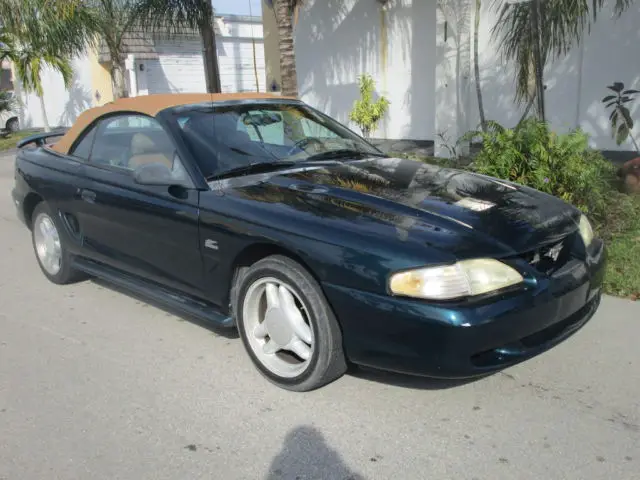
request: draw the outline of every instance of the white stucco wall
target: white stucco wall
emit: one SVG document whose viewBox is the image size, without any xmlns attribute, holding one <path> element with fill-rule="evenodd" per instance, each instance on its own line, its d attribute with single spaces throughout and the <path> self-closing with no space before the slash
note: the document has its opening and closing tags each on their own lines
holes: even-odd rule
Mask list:
<svg viewBox="0 0 640 480">
<path fill-rule="evenodd" d="M 577 45 L 565 56 L 552 62 L 545 70 L 546 98 L 546 116 L 556 131 L 566 131 L 581 126 L 591 137 L 592 147 L 604 150 L 631 150 L 629 143 L 617 146 L 610 134 L 608 119 L 609 115 L 600 100 L 609 93 L 606 87 L 616 81 L 624 81 L 626 88 L 640 89 L 640 10 L 640 3 L 635 3 L 620 19 L 612 15 L 613 0 L 609 0 L 607 7 L 599 15 L 589 34 L 584 37 L 583 45 Z M 515 69 L 498 57 L 496 44 L 491 38 L 490 32 L 496 20 L 497 12 L 490 7 L 490 2 L 484 1 L 479 32 L 480 38 L 480 58 L 483 100 L 487 119 L 493 119 L 507 126 L 515 125 L 525 109 L 514 104 L 515 82 Z M 472 70 L 469 104 L 470 108 L 469 121 L 471 128 L 479 123 L 474 79 Z M 635 119 L 640 119 L 640 100 L 631 107 Z M 635 137 L 640 138 L 640 120 L 634 129 Z M 473 11 L 471 7 L 470 14 L 472 19 Z"/>
<path fill-rule="evenodd" d="M 390 0 L 383 19 L 379 2 L 372 0 L 345 0 L 341 2 L 309 0 L 301 12 L 295 38 L 299 88 L 302 99 L 353 127 L 347 118 L 357 96 L 357 75 L 370 73 L 376 81 L 378 93 L 386 95 L 392 103 L 384 121 L 372 136 L 399 139 L 435 140 L 437 154 L 446 153 L 438 134 L 448 137 L 450 143 L 479 123 L 472 58 L 473 17 L 475 5 L 474 0 Z M 545 71 L 547 117 L 555 130 L 564 131 L 580 126 L 591 135 L 592 146 L 606 150 L 627 150 L 628 144 L 617 146 L 609 133 L 608 115 L 600 101 L 607 93 L 606 85 L 622 80 L 628 88 L 640 89 L 640 3 L 631 7 L 621 19 L 614 18 L 611 10 L 614 0 L 608 0 L 609 6 L 601 12 L 589 35 L 567 55 L 552 62 Z M 479 35 L 479 51 L 484 103 L 487 118 L 512 127 L 521 117 L 525 107 L 514 104 L 515 68 L 498 56 L 496 43 L 490 36 L 497 17 L 496 3 L 484 0 Z M 631 107 L 636 119 L 640 116 L 640 101 Z M 640 138 L 640 118 L 634 132 Z"/>
<path fill-rule="evenodd" d="M 92 81 L 91 76 L 91 66 L 87 56 L 83 56 L 73 60 L 74 75 L 72 84 L 69 90 L 65 89 L 62 76 L 58 73 L 49 69 L 43 70 L 42 79 L 47 116 L 51 127 L 62 126 L 70 126 L 81 112 L 93 105 Z M 26 128 L 39 128 L 44 126 L 42 111 L 39 98 L 33 93 L 26 93 L 18 86 L 22 103 L 21 114 L 21 127 Z"/>
<path fill-rule="evenodd" d="M 471 9 L 469 0 L 442 0 L 438 2 L 436 13 L 436 26 L 435 109 L 433 113 L 435 120 L 435 130 L 433 139 L 435 144 L 435 154 L 439 156 L 448 156 L 452 153 L 444 145 L 453 146 L 458 138 L 473 127 L 470 115 L 471 59 L 471 40 L 470 19 Z"/>
<path fill-rule="evenodd" d="M 391 103 L 388 114 L 376 132 L 372 132 L 373 137 L 425 139 L 433 139 L 434 132 L 436 44 L 435 40 L 436 2 L 419 0 L 391 0 L 383 14 L 381 4 L 375 0 L 347 0 L 329 3 L 325 0 L 308 0 L 301 11 L 295 34 L 297 68 L 300 97 L 305 101 L 358 131 L 357 127 L 349 122 L 348 116 L 355 100 L 359 97 L 357 77 L 365 73 L 372 75 L 376 83 L 378 93 L 386 96 Z"/>
<path fill-rule="evenodd" d="M 580 101 L 579 112 L 580 126 L 592 137 L 592 143 L 600 149 L 617 149 L 630 150 L 634 148 L 628 143 L 617 146 L 611 136 L 608 119 L 609 115 L 601 102 L 602 97 L 611 93 L 606 87 L 616 81 L 625 82 L 625 87 L 640 90 L 640 2 L 635 2 L 621 18 L 613 18 L 611 10 L 603 12 L 586 39 L 584 47 L 584 58 L 582 70 L 582 81 L 580 87 Z M 635 124 L 633 131 L 635 139 L 640 141 L 640 97 L 630 107 Z M 609 0 L 609 5 L 614 3 Z"/>
</svg>

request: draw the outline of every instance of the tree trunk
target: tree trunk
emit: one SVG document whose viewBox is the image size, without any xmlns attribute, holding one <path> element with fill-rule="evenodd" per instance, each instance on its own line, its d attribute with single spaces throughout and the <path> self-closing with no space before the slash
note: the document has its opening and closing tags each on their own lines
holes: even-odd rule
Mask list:
<svg viewBox="0 0 640 480">
<path fill-rule="evenodd" d="M 41 106 L 43 119 L 44 127 L 44 131 L 46 132 L 50 132 L 51 130 L 46 112 L 46 109 L 44 100 L 43 95 L 40 95 L 39 98 Z"/>
<path fill-rule="evenodd" d="M 120 59 L 112 57 L 111 76 L 114 99 L 124 98 L 128 96 L 126 88 L 124 73 L 124 68 L 123 63 Z"/>
<path fill-rule="evenodd" d="M 278 25 L 280 61 L 281 85 L 281 91 L 283 96 L 289 96 L 298 97 L 298 92 L 297 77 L 293 33 L 293 27 L 292 18 L 293 4 L 292 0 L 276 0 L 275 7 L 276 20 Z"/>
<path fill-rule="evenodd" d="M 486 132 L 486 123 L 481 86 L 479 63 L 479 35 L 478 31 L 480 23 L 481 0 L 476 0 L 475 12 L 474 33 L 474 65 L 476 86 L 476 90 L 481 128 L 483 132 Z"/>
<path fill-rule="evenodd" d="M 253 28 L 251 28 L 252 46 L 253 59 L 254 73 L 256 85 L 256 92 L 260 92 L 259 78 L 257 64 L 257 60 L 256 45 L 255 38 L 253 34 Z M 249 1 L 249 11 L 251 17 L 252 13 L 251 1 Z"/>
<path fill-rule="evenodd" d="M 211 2 L 205 0 L 207 10 L 208 10 L 206 17 L 209 21 L 204 21 L 200 28 L 201 35 L 203 44 L 206 82 L 208 93 L 221 93 L 221 87 L 215 35 L 214 24 L 214 15 Z"/>
<path fill-rule="evenodd" d="M 532 24 L 533 42 L 533 47 L 534 65 L 536 89 L 537 108 L 539 120 L 545 122 L 545 101 L 543 75 L 544 66 L 541 49 L 541 43 L 539 23 L 540 17 L 540 0 L 532 0 L 531 20 Z"/>
<path fill-rule="evenodd" d="M 256 92 L 259 92 L 260 90 L 259 82 L 259 78 L 257 66 L 257 58 L 256 51 L 255 38 L 252 37 L 253 60 L 254 72 L 255 79 L 256 85 Z"/>
<path fill-rule="evenodd" d="M 531 109 L 536 98 L 536 96 L 535 91 L 532 96 L 530 98 L 528 102 L 524 112 L 519 121 L 516 125 L 516 128 L 518 128 L 526 118 L 528 116 L 530 109 Z"/>
</svg>

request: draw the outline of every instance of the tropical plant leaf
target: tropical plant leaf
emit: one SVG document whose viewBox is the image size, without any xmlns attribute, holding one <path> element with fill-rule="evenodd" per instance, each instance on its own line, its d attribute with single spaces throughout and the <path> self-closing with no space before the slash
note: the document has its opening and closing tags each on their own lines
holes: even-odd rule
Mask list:
<svg viewBox="0 0 640 480">
<path fill-rule="evenodd" d="M 605 108 L 609 108 L 614 105 L 617 104 L 617 101 L 613 101 L 611 102 L 605 106 L 607 107 Z"/>
<path fill-rule="evenodd" d="M 640 93 L 640 91 L 638 90 L 632 89 L 628 89 L 623 92 L 623 95 L 628 95 L 633 94 Z"/>
<path fill-rule="evenodd" d="M 625 124 L 621 123 L 617 130 L 616 134 L 616 138 L 615 138 L 617 145 L 621 145 L 627 138 L 629 134 L 629 130 Z"/>
<path fill-rule="evenodd" d="M 614 84 L 610 86 L 606 87 L 613 91 L 617 93 L 619 93 L 623 91 L 624 89 L 624 84 L 621 82 L 614 82 Z"/>
<path fill-rule="evenodd" d="M 630 112 L 628 108 L 623 106 L 620 106 L 618 110 L 619 110 L 623 118 L 625 123 L 629 130 L 633 128 L 634 124 L 633 120 L 631 117 Z"/>
<path fill-rule="evenodd" d="M 608 95 L 602 99 L 602 102 L 605 103 L 617 98 L 617 96 L 613 95 Z"/>
</svg>

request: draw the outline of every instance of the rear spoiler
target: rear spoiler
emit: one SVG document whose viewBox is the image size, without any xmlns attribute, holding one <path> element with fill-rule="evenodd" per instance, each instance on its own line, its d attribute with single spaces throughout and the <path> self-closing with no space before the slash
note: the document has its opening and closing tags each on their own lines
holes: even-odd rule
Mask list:
<svg viewBox="0 0 640 480">
<path fill-rule="evenodd" d="M 67 128 L 62 128 L 54 131 L 37 133 L 24 138 L 17 142 L 16 147 L 19 149 L 21 149 L 28 145 L 33 144 L 38 147 L 43 146 L 49 138 L 57 137 L 62 136 L 70 129 Z"/>
</svg>

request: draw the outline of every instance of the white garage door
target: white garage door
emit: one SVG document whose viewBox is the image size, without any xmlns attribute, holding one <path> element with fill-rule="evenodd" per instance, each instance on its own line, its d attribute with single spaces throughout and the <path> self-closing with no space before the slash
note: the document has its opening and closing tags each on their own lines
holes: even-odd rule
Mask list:
<svg viewBox="0 0 640 480">
<path fill-rule="evenodd" d="M 246 38 L 222 37 L 218 37 L 218 60 L 220 71 L 221 87 L 223 92 L 233 92 L 256 91 L 256 74 L 254 66 L 254 59 L 253 46 L 251 40 Z M 264 47 L 261 39 L 255 39 L 255 53 L 258 81 L 260 91 L 264 92 L 266 79 L 265 70 L 265 66 Z"/>
<path fill-rule="evenodd" d="M 202 54 L 202 45 L 199 39 L 186 39 L 178 37 L 170 40 L 156 40 L 155 44 L 159 59 L 145 61 L 147 75 L 146 76 L 148 92 L 151 94 L 158 93 L 206 92 L 205 73 Z"/>
<path fill-rule="evenodd" d="M 145 66 L 145 73 L 138 71 L 138 82 L 140 93 L 169 93 L 206 92 L 205 74 L 201 41 L 193 38 L 176 38 L 169 40 L 157 40 L 155 44 L 159 59 L 142 61 Z M 229 37 L 218 37 L 218 58 L 222 92 L 256 91 L 256 76 L 252 40 Z M 256 39 L 255 53 L 259 89 L 264 92 L 266 83 L 264 49 L 262 39 Z"/>
</svg>

